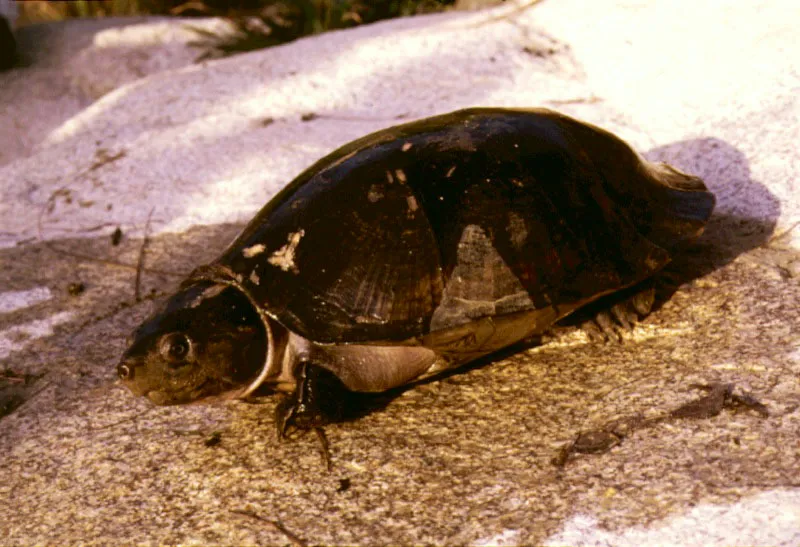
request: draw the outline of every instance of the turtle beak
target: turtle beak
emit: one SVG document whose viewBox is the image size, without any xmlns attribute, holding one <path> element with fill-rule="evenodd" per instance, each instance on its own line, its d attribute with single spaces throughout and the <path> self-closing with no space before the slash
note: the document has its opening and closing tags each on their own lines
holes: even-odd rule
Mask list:
<svg viewBox="0 0 800 547">
<path fill-rule="evenodd" d="M 123 357 L 123 358 L 117 367 L 117 373 L 120 383 L 131 391 L 135 396 L 144 396 L 148 395 L 149 390 L 147 386 L 141 382 L 136 380 L 137 372 L 141 374 L 141 367 L 137 366 L 136 361 L 129 358 Z"/>
</svg>

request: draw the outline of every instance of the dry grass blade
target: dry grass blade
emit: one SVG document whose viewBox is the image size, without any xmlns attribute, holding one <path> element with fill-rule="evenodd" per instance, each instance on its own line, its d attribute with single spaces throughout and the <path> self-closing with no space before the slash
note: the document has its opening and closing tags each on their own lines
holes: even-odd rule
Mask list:
<svg viewBox="0 0 800 547">
<path fill-rule="evenodd" d="M 470 26 L 480 26 L 502 20 L 512 19 L 516 15 L 543 2 L 545 0 L 530 0 L 512 8 L 508 11 L 488 18 L 480 21 Z"/>
<path fill-rule="evenodd" d="M 134 285 L 134 299 L 137 303 L 141 300 L 140 295 L 140 290 L 141 276 L 144 263 L 145 249 L 148 242 L 148 235 L 151 218 L 155 208 L 151 208 L 146 221 L 144 229 L 143 239 L 137 263 Z"/>
</svg>

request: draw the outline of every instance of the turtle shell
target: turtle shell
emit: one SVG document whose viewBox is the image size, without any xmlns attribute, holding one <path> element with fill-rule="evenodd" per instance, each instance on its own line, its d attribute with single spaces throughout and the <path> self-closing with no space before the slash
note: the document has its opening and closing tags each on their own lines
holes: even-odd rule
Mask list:
<svg viewBox="0 0 800 547">
<path fill-rule="evenodd" d="M 642 159 L 629 146 L 610 133 L 551 111 L 484 108 L 463 110 L 382 130 L 343 146 L 308 168 L 264 207 L 210 269 L 218 276 L 231 276 L 265 312 L 293 332 L 318 343 L 398 343 L 486 318 L 533 310 L 550 309 L 555 319 L 585 302 L 644 280 L 668 263 L 675 248 L 700 234 L 713 208 L 714 199 L 699 179 Z"/>
</svg>

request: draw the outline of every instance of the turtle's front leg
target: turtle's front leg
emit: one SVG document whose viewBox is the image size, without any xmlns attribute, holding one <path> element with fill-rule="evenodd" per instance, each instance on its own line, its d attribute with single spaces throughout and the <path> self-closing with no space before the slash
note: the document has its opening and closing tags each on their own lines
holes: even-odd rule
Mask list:
<svg viewBox="0 0 800 547">
<path fill-rule="evenodd" d="M 275 422 L 279 439 L 285 439 L 292 428 L 300 430 L 314 430 L 320 440 L 322 447 L 322 455 L 327 467 L 330 471 L 331 465 L 327 439 L 322 426 L 341 417 L 345 398 L 349 392 L 335 375 L 326 369 L 307 360 L 297 365 L 295 375 L 297 384 L 294 392 L 279 402 L 275 412 Z"/>
</svg>

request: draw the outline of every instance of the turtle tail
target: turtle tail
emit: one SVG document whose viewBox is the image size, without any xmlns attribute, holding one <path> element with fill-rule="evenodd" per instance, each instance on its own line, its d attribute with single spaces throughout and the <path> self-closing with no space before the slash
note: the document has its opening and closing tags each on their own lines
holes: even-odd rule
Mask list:
<svg viewBox="0 0 800 547">
<path fill-rule="evenodd" d="M 649 205 L 646 215 L 634 219 L 643 235 L 661 247 L 669 251 L 678 249 L 693 241 L 702 234 L 715 206 L 715 198 L 700 178 L 685 173 L 665 163 L 654 163 L 642 161 L 646 181 L 641 189 L 646 194 Z"/>
<path fill-rule="evenodd" d="M 700 178 L 683 172 L 665 163 L 647 161 L 622 140 L 605 130 L 560 115 L 559 120 L 570 128 L 585 156 L 603 177 L 605 191 L 620 211 L 624 211 L 639 233 L 655 244 L 671 253 L 694 240 L 701 235 L 714 208 L 715 198 Z"/>
</svg>

